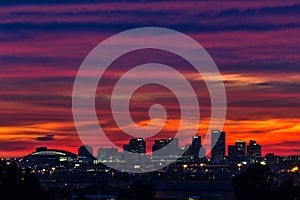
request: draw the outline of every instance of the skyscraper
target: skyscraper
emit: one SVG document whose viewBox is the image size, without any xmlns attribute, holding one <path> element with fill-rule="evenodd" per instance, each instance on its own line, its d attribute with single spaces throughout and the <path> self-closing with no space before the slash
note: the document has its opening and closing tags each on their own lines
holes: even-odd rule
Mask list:
<svg viewBox="0 0 300 200">
<path fill-rule="evenodd" d="M 235 145 L 236 157 L 240 157 L 240 158 L 245 156 L 246 154 L 246 142 L 243 140 L 237 140 L 235 143 Z"/>
<path fill-rule="evenodd" d="M 93 158 L 93 148 L 91 146 L 87 145 L 82 145 L 84 146 L 80 146 L 78 150 L 78 156 L 88 158 Z"/>
<path fill-rule="evenodd" d="M 255 140 L 250 140 L 249 145 L 247 147 L 247 155 L 251 157 L 253 157 L 260 158 L 261 156 L 261 145 L 257 144 Z"/>
<path fill-rule="evenodd" d="M 91 146 L 87 145 L 83 145 L 78 148 L 78 159 L 82 161 L 80 162 L 87 163 L 93 163 L 95 159 L 93 155 L 93 148 Z"/>
<path fill-rule="evenodd" d="M 159 139 L 161 140 L 155 140 L 155 141 L 152 147 L 152 154 L 153 156 L 157 156 L 158 155 L 157 150 L 161 149 L 165 146 L 169 143 L 169 140 Z M 162 149 L 161 151 L 163 152 L 160 154 L 165 154 L 166 152 L 165 153 Z"/>
<path fill-rule="evenodd" d="M 144 139 L 143 138 L 139 138 L 137 139 L 131 139 L 128 145 L 124 145 L 123 148 L 126 151 L 134 153 L 146 153 L 146 143 Z"/>
<path fill-rule="evenodd" d="M 201 146 L 201 136 L 193 136 L 192 140 L 191 153 L 194 159 L 195 159 L 199 158 L 199 154 Z"/>
<path fill-rule="evenodd" d="M 224 160 L 225 156 L 225 132 L 220 132 L 220 130 L 212 130 L 211 135 L 211 155 L 212 161 L 216 162 L 220 162 Z"/>
<path fill-rule="evenodd" d="M 179 142 L 178 138 L 167 138 L 169 139 L 165 139 L 155 140 L 153 145 L 152 148 L 152 155 L 154 156 L 158 156 L 158 153 L 156 151 L 163 148 L 164 146 L 168 145 L 168 148 L 169 149 L 160 151 L 160 155 L 169 156 L 171 156 L 178 155 L 179 147 Z"/>
<path fill-rule="evenodd" d="M 178 156 L 179 154 L 181 155 L 179 146 L 179 139 L 177 138 L 169 138 L 168 141 L 168 150 L 167 155 L 172 156 Z"/>
<path fill-rule="evenodd" d="M 235 145 L 228 145 L 228 158 L 230 161 L 234 161 L 236 157 L 236 150 Z"/>
</svg>

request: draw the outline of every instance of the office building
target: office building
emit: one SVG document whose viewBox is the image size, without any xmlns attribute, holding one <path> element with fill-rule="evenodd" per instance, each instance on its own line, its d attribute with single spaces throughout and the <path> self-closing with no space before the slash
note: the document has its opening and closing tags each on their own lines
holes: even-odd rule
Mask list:
<svg viewBox="0 0 300 200">
<path fill-rule="evenodd" d="M 253 157 L 260 158 L 261 156 L 261 145 L 257 144 L 255 140 L 250 140 L 249 145 L 247 147 L 247 155 L 251 157 Z"/>
<path fill-rule="evenodd" d="M 234 161 L 236 158 L 236 150 L 235 145 L 228 145 L 228 158 L 230 161 Z"/>
<path fill-rule="evenodd" d="M 110 161 L 118 159 L 120 156 L 120 155 L 117 148 L 99 148 L 97 152 L 97 158 L 101 161 Z"/>
<path fill-rule="evenodd" d="M 84 146 L 80 146 L 78 150 L 78 156 L 81 157 L 89 158 L 93 158 L 93 148 L 91 146 L 87 145 L 82 145 Z"/>
<path fill-rule="evenodd" d="M 169 140 L 159 139 L 161 140 L 155 140 L 153 145 L 152 148 L 152 155 L 154 156 L 165 155 L 165 153 L 168 153 L 162 148 L 165 147 L 169 142 Z M 158 153 L 158 151 L 159 149 L 160 150 L 159 152 L 161 153 Z"/>
<path fill-rule="evenodd" d="M 221 162 L 224 160 L 225 156 L 225 138 L 226 140 L 225 136 L 225 132 L 221 132 L 220 130 L 212 130 L 211 135 L 211 157 L 213 162 Z"/>
<path fill-rule="evenodd" d="M 235 145 L 236 157 L 244 157 L 246 154 L 246 142 L 243 140 L 239 140 L 235 142 Z"/>
<path fill-rule="evenodd" d="M 136 139 L 132 139 L 130 140 L 128 145 L 124 145 L 123 148 L 124 151 L 135 153 L 146 153 L 146 143 L 144 139 L 142 138 L 138 138 Z"/>
<path fill-rule="evenodd" d="M 191 149 L 191 153 L 194 159 L 198 159 L 199 158 L 199 154 L 201 147 L 201 136 L 193 136 L 192 141 Z"/>
</svg>

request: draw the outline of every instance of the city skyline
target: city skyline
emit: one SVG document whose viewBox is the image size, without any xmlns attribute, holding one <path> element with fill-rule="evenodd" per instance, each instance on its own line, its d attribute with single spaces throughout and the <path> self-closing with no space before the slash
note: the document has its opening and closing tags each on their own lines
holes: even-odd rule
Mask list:
<svg viewBox="0 0 300 200">
<path fill-rule="evenodd" d="M 204 149 L 204 153 L 206 150 L 203 145 L 201 136 L 192 136 L 190 143 L 185 144 L 184 146 L 180 146 L 178 138 L 159 139 L 154 141 L 154 142 L 151 146 L 151 152 L 147 151 L 146 146 L 146 141 L 142 138 L 131 139 L 123 144 L 123 149 L 113 148 L 109 147 L 102 147 L 95 149 L 88 145 L 82 145 L 76 148 L 76 154 L 79 156 L 90 157 L 88 156 L 92 155 L 96 158 L 101 157 L 103 155 L 108 153 L 104 150 L 109 150 L 109 152 L 118 153 L 124 153 L 127 151 L 134 153 L 141 153 L 147 155 L 156 156 L 152 153 L 167 145 L 172 140 L 176 140 L 175 147 L 181 149 L 185 149 L 186 151 L 190 150 L 191 155 L 199 155 L 200 149 Z M 235 156 L 253 156 L 262 157 L 268 154 L 271 154 L 275 152 L 269 152 L 265 154 L 262 154 L 263 145 L 261 145 L 254 139 L 252 139 L 247 142 L 246 140 L 236 140 L 234 145 L 225 143 L 218 144 L 223 146 L 225 151 L 223 156 L 221 159 L 222 161 L 224 157 L 230 158 L 232 153 L 230 150 L 232 146 L 236 149 L 232 150 L 237 153 Z M 37 151 L 43 151 L 51 148 L 40 146 L 36 146 L 35 149 Z M 211 152 L 203 156 L 213 159 Z M 244 143 L 244 146 L 242 150 L 239 150 L 238 147 L 240 147 L 240 143 Z M 283 155 L 286 156 L 300 156 L 300 155 L 290 154 L 292 155 Z M 252 146 L 259 147 L 259 153 L 254 147 Z M 226 134 L 225 132 L 217 130 L 212 131 L 218 131 L 221 133 Z M 130 146 L 131 143 L 134 147 L 133 150 Z M 142 146 L 137 143 L 142 141 Z M 165 154 L 170 156 L 172 156 L 172 152 L 171 154 Z M 189 144 L 189 148 L 185 147 Z M 199 145 L 196 150 L 194 148 Z M 64 151 L 66 149 L 59 149 Z M 26 156 L 25 154 L 21 157 Z M 59 150 L 58 148 L 54 150 Z M 92 154 L 89 153 L 92 152 Z"/>
<path fill-rule="evenodd" d="M 140 137 L 138 138 L 134 138 L 128 141 L 123 141 L 122 148 L 118 147 L 114 148 L 110 147 L 98 147 L 94 152 L 94 148 L 87 144 L 85 145 L 82 144 L 71 151 L 67 148 L 63 148 L 60 150 L 66 150 L 79 155 L 78 151 L 86 152 L 85 154 L 89 154 L 89 151 L 93 152 L 93 156 L 95 156 L 95 152 L 97 152 L 97 157 L 99 154 L 99 150 L 106 149 L 115 149 L 119 152 L 129 151 L 131 151 L 129 147 L 131 140 L 143 140 L 145 146 L 144 150 L 141 151 L 137 150 L 132 153 L 144 153 L 150 156 L 149 151 L 151 148 L 151 156 L 154 150 L 155 151 L 163 147 L 168 144 L 168 141 L 175 139 L 177 140 L 176 144 L 177 144 L 179 148 L 186 148 L 186 145 L 192 146 L 195 138 L 200 138 L 200 148 L 203 149 L 204 147 L 204 152 L 206 152 L 206 148 L 203 146 L 202 141 L 203 140 L 201 135 L 192 136 L 192 138 L 190 142 L 179 145 L 179 141 L 178 138 L 161 138 L 151 141 L 152 146 L 148 144 L 146 149 L 146 142 L 145 138 Z M 230 157 L 230 152 L 235 147 L 239 146 L 239 143 L 244 143 L 244 155 L 249 155 L 249 146 L 254 145 L 252 144 L 260 146 L 260 156 L 264 156 L 268 154 L 274 154 L 280 156 L 294 156 L 292 155 L 300 156 L 300 154 L 278 154 L 275 152 L 267 152 L 263 153 L 263 144 L 259 142 L 258 144 L 256 139 L 252 138 L 248 140 L 242 139 L 238 139 L 233 142 L 229 143 L 226 140 L 227 134 L 225 131 L 217 130 L 212 130 L 210 134 L 214 134 L 214 132 L 218 132 L 218 134 L 222 134 L 217 139 L 216 146 L 218 146 L 218 141 L 223 140 L 225 141 L 220 143 L 222 147 L 224 144 L 224 154 L 222 149 L 220 154 L 225 156 L 223 158 L 221 155 L 221 161 L 225 157 Z M 16 158 L 25 156 L 33 152 L 32 149 L 29 153 L 18 156 L 0 156 L 0 157 L 5 158 Z M 47 148 L 52 149 L 51 146 L 43 145 L 38 145 L 33 149 L 43 148 Z M 205 157 L 213 158 L 213 156 L 211 155 L 215 148 L 211 147 L 210 146 L 211 152 L 207 153 Z M 164 143 L 159 146 L 156 142 L 164 141 Z M 211 143 L 215 140 L 211 135 L 212 140 Z M 88 147 L 88 150 L 82 147 Z M 52 148 L 54 149 L 58 149 L 60 148 Z M 233 150 L 236 151 L 236 149 Z M 217 154 L 219 153 L 214 153 Z"/>
<path fill-rule="evenodd" d="M 0 192 L 4 199 L 17 200 L 184 200 L 300 200 L 300 0 L 276 1 L 252 1 L 146 0 L 26 0 L 0 0 Z"/>
<path fill-rule="evenodd" d="M 233 145 L 237 139 L 248 140 L 259 137 L 259 142 L 263 147 L 263 154 L 273 152 L 279 155 L 299 154 L 300 125 L 299 106 L 300 87 L 299 66 L 300 60 L 299 51 L 300 47 L 299 38 L 299 3 L 295 1 L 281 2 L 254 2 L 247 4 L 243 2 L 213 2 L 209 4 L 202 2 L 180 2 L 176 1 L 164 2 L 151 1 L 147 3 L 137 1 L 124 3 L 109 2 L 69 3 L 29 1 L 21 4 L 7 2 L 2 4 L 0 18 L 0 146 L 0 157 L 22 156 L 32 152 L 32 146 L 47 146 L 51 148 L 63 148 L 74 153 L 82 143 L 78 136 L 72 114 L 72 90 L 76 74 L 83 60 L 94 47 L 104 40 L 117 33 L 133 28 L 152 26 L 168 28 L 184 33 L 200 43 L 208 52 L 218 67 L 225 85 L 227 97 L 227 114 L 223 131 L 227 132 L 226 142 Z M 162 102 L 167 105 L 170 117 L 162 133 L 166 138 L 174 136 L 176 130 L 180 124 L 177 102 L 173 99 L 174 95 L 164 88 L 161 92 L 155 87 L 145 87 L 138 91 L 132 101 L 132 120 L 143 126 L 149 123 L 147 108 L 152 104 Z M 126 136 L 120 138 L 120 130 L 114 127 L 113 119 L 108 117 L 106 98 L 107 91 L 98 91 L 96 102 L 99 120 L 111 135 L 111 140 L 121 147 L 124 142 L 130 139 Z M 210 119 L 210 108 L 209 93 L 200 79 L 197 93 L 201 111 L 200 126 L 197 134 L 204 138 Z M 122 72 L 124 66 L 120 65 L 108 73 L 104 77 L 107 88 L 111 89 L 109 83 Z M 184 64 L 171 57 L 177 67 L 185 73 L 186 68 Z M 173 78 L 169 74 L 152 73 L 158 77 Z M 187 74 L 194 84 L 197 80 L 188 70 Z M 150 52 L 150 56 L 141 55 L 140 59 L 152 57 L 156 52 Z M 186 134 L 195 124 L 185 127 Z M 155 122 L 159 125 L 163 120 L 159 117 Z M 89 129 L 90 123 L 82 124 Z M 147 73 L 140 76 L 146 77 Z"/>
</svg>

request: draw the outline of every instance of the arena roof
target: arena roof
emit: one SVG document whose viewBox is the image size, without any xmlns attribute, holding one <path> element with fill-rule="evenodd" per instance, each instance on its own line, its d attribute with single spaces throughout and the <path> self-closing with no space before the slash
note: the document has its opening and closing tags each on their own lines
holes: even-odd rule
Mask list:
<svg viewBox="0 0 300 200">
<path fill-rule="evenodd" d="M 47 149 L 49 150 L 37 151 L 32 153 L 31 156 L 60 156 L 73 157 L 77 157 L 77 155 L 73 153 L 67 151 L 54 149 Z"/>
</svg>

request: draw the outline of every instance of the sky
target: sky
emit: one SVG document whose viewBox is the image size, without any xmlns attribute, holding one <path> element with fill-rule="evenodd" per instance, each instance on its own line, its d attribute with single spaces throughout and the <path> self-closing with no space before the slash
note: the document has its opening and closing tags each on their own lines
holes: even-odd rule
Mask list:
<svg viewBox="0 0 300 200">
<path fill-rule="evenodd" d="M 30 1 L 2 1 L 0 7 L 0 157 L 24 156 L 34 151 L 36 146 L 44 146 L 75 152 L 82 143 L 75 127 L 72 112 L 72 91 L 77 72 L 85 58 L 95 46 L 111 36 L 128 29 L 144 27 L 160 27 L 172 29 L 188 35 L 203 46 L 217 65 L 225 85 L 227 100 L 227 114 L 223 129 L 226 133 L 226 144 L 233 144 L 237 140 L 255 140 L 263 146 L 263 155 L 273 152 L 278 155 L 300 154 L 300 53 L 300 4 L 296 1 L 255 1 L 248 3 L 236 1 L 231 2 L 211 1 L 101 1 L 73 1 L 69 3 L 65 1 Z M 180 122 L 178 103 L 173 93 L 167 88 L 155 85 L 148 85 L 138 89 L 131 100 L 131 116 L 136 123 L 142 126 L 149 123 L 148 108 L 155 103 L 160 103 L 166 106 L 168 113 L 167 122 L 157 138 L 174 136 Z M 127 69 L 120 58 L 114 65 L 111 71 L 105 73 L 102 79 L 105 89 L 99 83 L 96 98 L 96 107 L 98 119 L 112 140 L 120 147 L 129 140 L 116 126 L 109 110 L 108 92 L 112 91 L 114 81 Z M 197 97 L 200 102 L 201 117 L 197 134 L 205 137 L 210 118 L 209 94 L 202 79 L 193 79 L 193 73 L 185 62 L 165 52 L 150 51 L 139 52 L 138 60 L 133 54 L 125 59 L 127 64 L 137 63 L 141 60 L 151 58 L 159 60 L 161 56 L 169 57 L 176 68 L 190 78 L 191 83 L 198 87 Z M 157 77 L 172 78 L 172 75 L 156 72 L 151 75 Z M 186 132 L 196 125 L 187 123 Z M 161 119 L 157 117 L 157 123 L 162 124 Z M 89 127 L 89 121 L 84 126 Z"/>
</svg>

